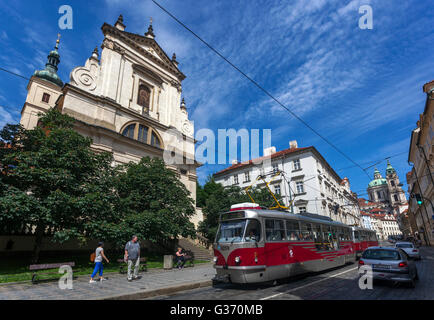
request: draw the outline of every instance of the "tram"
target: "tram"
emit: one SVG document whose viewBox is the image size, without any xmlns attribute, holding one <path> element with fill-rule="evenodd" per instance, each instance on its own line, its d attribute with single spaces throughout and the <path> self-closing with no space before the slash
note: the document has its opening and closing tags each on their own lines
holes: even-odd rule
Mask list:
<svg viewBox="0 0 434 320">
<path fill-rule="evenodd" d="M 364 250 L 369 247 L 374 246 L 378 246 L 378 240 L 375 231 L 368 229 L 357 227 L 352 227 L 352 234 L 353 250 L 354 250 L 356 254 L 356 258 L 359 258 Z"/>
<path fill-rule="evenodd" d="M 315 272 L 356 262 L 356 254 L 353 243 L 353 231 L 351 227 L 320 215 L 307 213 L 299 214 L 293 214 L 288 212 L 264 209 L 255 203 L 243 203 L 231 207 L 230 211 L 220 215 L 219 227 L 213 247 L 214 253 L 214 265 L 217 274 L 216 279 L 228 281 L 235 283 L 256 283 L 270 281 L 308 272 Z"/>
</svg>

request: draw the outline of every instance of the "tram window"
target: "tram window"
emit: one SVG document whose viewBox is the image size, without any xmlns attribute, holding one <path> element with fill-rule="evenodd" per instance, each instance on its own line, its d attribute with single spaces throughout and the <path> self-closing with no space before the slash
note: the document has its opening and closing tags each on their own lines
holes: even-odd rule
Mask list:
<svg viewBox="0 0 434 320">
<path fill-rule="evenodd" d="M 338 237 L 339 241 L 346 241 L 345 228 L 338 228 Z"/>
<path fill-rule="evenodd" d="M 332 232 L 331 227 L 332 226 L 322 225 L 323 237 L 323 250 L 332 250 Z"/>
<path fill-rule="evenodd" d="M 300 235 L 300 231 L 299 222 L 297 221 L 286 221 L 286 231 L 287 235 L 286 236 L 286 240 L 294 241 L 299 240 L 300 240 L 299 233 Z"/>
<path fill-rule="evenodd" d="M 311 223 L 301 222 L 301 233 L 302 239 L 299 240 L 303 240 L 312 241 L 313 239 L 313 232 Z"/>
<path fill-rule="evenodd" d="M 358 241 L 359 239 L 360 241 L 359 232 L 359 231 L 354 231 L 354 240 Z"/>
<path fill-rule="evenodd" d="M 238 220 L 233 221 L 229 221 L 221 222 L 219 230 L 216 239 L 217 242 L 241 242 L 245 228 L 246 222 L 246 220 Z"/>
<path fill-rule="evenodd" d="M 338 231 L 339 228 L 335 227 L 332 227 L 332 231 L 331 238 L 333 248 L 336 250 L 339 248 L 338 239 L 337 237 Z"/>
<path fill-rule="evenodd" d="M 282 220 L 276 220 L 267 219 L 265 220 L 266 234 L 266 240 L 269 241 L 281 241 L 285 239 L 285 234 L 284 221 Z"/>
<path fill-rule="evenodd" d="M 312 226 L 313 230 L 313 234 L 314 238 L 315 246 L 317 250 L 323 250 L 323 244 L 321 226 L 318 224 L 313 224 Z"/>
<path fill-rule="evenodd" d="M 261 234 L 260 233 L 261 227 L 259 221 L 255 220 L 251 219 L 253 220 L 248 219 L 245 235 L 245 240 L 248 241 L 260 241 Z"/>
</svg>

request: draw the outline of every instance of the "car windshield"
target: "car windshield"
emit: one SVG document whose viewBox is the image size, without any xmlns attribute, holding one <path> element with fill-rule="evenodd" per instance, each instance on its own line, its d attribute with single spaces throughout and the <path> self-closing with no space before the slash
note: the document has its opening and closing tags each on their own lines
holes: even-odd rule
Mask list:
<svg viewBox="0 0 434 320">
<path fill-rule="evenodd" d="M 414 247 L 410 244 L 397 244 L 396 246 L 400 248 L 412 248 Z"/>
<path fill-rule="evenodd" d="M 232 221 L 229 221 L 221 222 L 219 230 L 216 237 L 216 242 L 241 242 L 242 240 L 246 224 L 246 220 L 236 220 Z"/>
<path fill-rule="evenodd" d="M 382 260 L 401 260 L 401 258 L 398 252 L 394 250 L 371 249 L 370 249 L 364 252 L 362 256 L 363 259 Z"/>
</svg>

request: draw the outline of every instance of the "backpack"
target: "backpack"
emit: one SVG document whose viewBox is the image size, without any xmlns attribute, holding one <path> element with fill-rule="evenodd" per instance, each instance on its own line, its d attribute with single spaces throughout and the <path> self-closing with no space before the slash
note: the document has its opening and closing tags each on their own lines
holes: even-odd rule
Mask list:
<svg viewBox="0 0 434 320">
<path fill-rule="evenodd" d="M 94 251 L 90 256 L 90 261 L 93 262 L 95 261 L 96 255 Z"/>
</svg>

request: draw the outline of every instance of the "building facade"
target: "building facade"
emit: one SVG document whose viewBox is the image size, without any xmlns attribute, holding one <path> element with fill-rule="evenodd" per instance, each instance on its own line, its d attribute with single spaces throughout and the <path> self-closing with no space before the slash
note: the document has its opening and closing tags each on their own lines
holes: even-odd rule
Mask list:
<svg viewBox="0 0 434 320">
<path fill-rule="evenodd" d="M 419 205 L 415 197 L 410 197 L 408 212 L 409 220 L 414 235 L 426 245 L 434 245 L 434 169 L 434 120 L 434 80 L 423 85 L 423 90 L 427 96 L 424 111 L 420 116 L 417 122 L 417 128 L 412 131 L 409 150 L 408 162 L 414 165 L 407 177 L 408 189 L 410 195 L 420 194 L 422 201 Z"/>
<path fill-rule="evenodd" d="M 214 174 L 215 181 L 226 187 L 235 185 L 245 189 L 255 181 L 259 175 L 268 177 L 264 180 L 269 181 L 273 175 L 279 171 L 283 174 L 272 180 L 269 185 L 273 192 L 280 195 L 285 206 L 290 207 L 290 211 L 294 213 L 301 213 L 305 212 L 323 215 L 347 224 L 361 226 L 362 222 L 356 196 L 350 189 L 350 184 L 347 178 L 342 179 L 313 146 L 300 148 L 296 141 L 290 141 L 290 148 L 276 152 L 275 146 L 265 150 L 263 155 L 271 157 L 266 165 L 256 165 L 258 159 L 243 163 L 235 163 L 231 166 Z M 259 180 L 255 187 L 265 187 L 264 183 Z"/>
<path fill-rule="evenodd" d="M 21 124 L 29 130 L 38 124 L 38 113 L 54 107 L 76 119 L 75 128 L 80 134 L 92 138 L 92 148 L 97 151 L 112 152 L 114 159 L 114 165 L 135 162 L 146 156 L 164 159 L 167 153 L 178 161 L 166 161 L 166 165 L 178 174 L 179 178 L 190 192 L 192 199 L 196 198 L 197 164 L 194 159 L 194 127 L 190 120 L 182 94 L 182 82 L 185 76 L 179 69 L 175 53 L 170 59 L 155 40 L 152 23 L 144 35 L 127 32 L 121 15 L 113 26 L 106 23 L 101 27 L 104 38 L 101 47 L 101 54 L 96 47 L 83 66 L 78 66 L 71 71 L 69 83 L 64 84 L 57 74 L 60 57 L 58 40 L 54 49 L 49 54 L 45 69 L 35 72 L 27 86 L 28 94 L 21 113 Z"/>
</svg>

